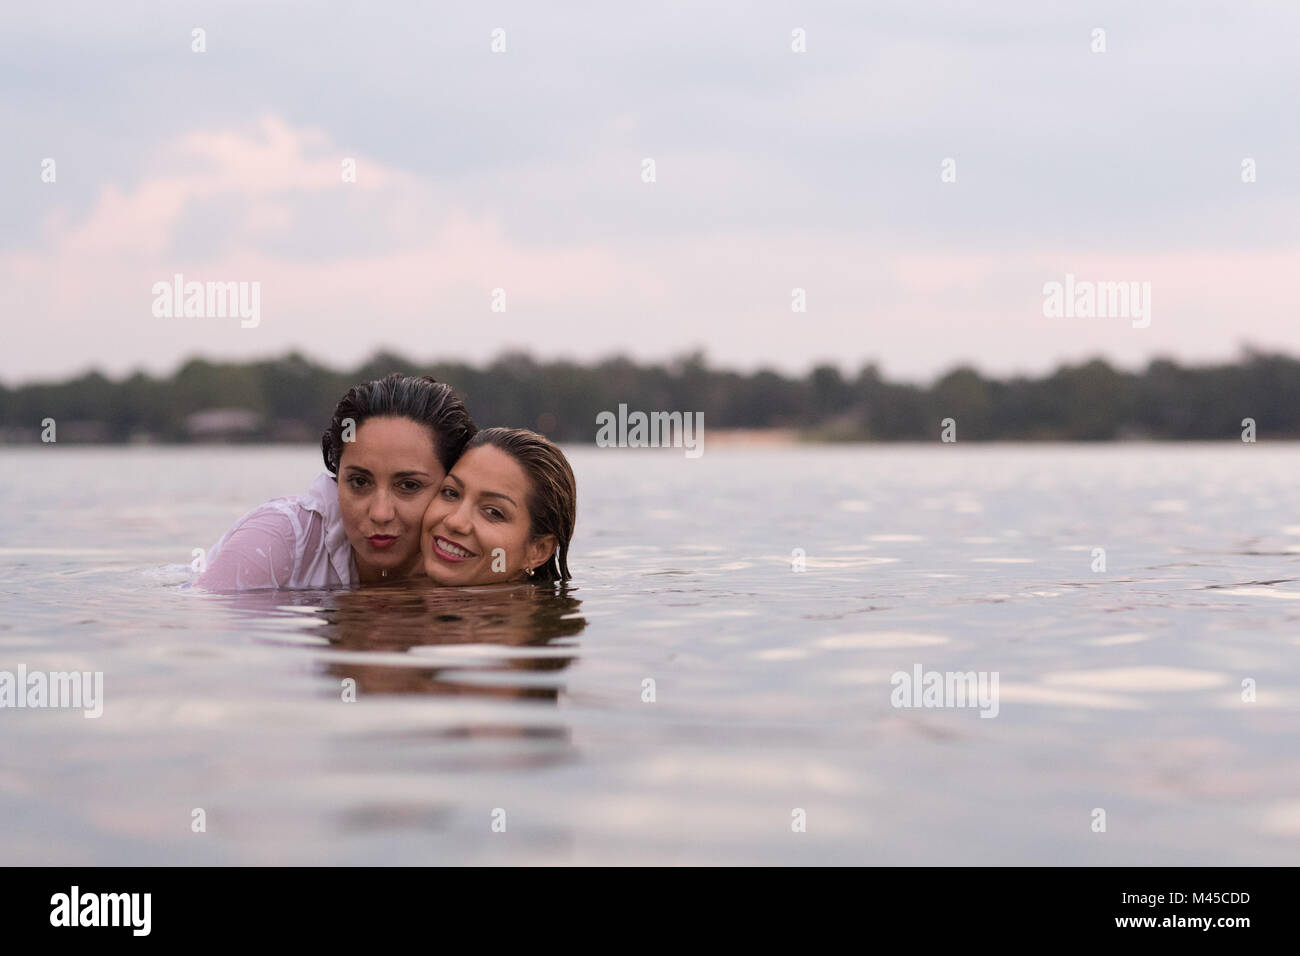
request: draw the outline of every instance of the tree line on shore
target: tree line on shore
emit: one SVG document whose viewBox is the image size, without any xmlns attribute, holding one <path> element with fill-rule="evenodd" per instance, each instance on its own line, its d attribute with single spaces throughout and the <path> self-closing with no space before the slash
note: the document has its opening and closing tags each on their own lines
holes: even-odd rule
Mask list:
<svg viewBox="0 0 1300 956">
<path fill-rule="evenodd" d="M 927 386 L 886 381 L 872 363 L 850 376 L 827 364 L 798 377 L 767 370 L 744 373 L 711 367 L 700 352 L 655 365 L 617 357 L 589 364 L 536 360 L 524 354 L 506 354 L 487 364 L 423 363 L 382 351 L 351 371 L 330 369 L 295 352 L 272 360 L 227 364 L 192 358 L 166 379 L 138 372 L 116 382 L 95 371 L 65 382 L 0 387 L 0 441 L 39 441 L 45 419 L 56 421 L 59 441 L 186 443 L 200 441 L 318 441 L 340 396 L 352 385 L 396 371 L 431 375 L 456 387 L 478 424 L 532 427 L 561 442 L 590 443 L 596 438 L 596 415 L 624 404 L 633 410 L 702 412 L 708 429 L 785 429 L 811 441 L 935 441 L 946 418 L 955 419 L 959 440 L 1233 439 L 1241 436 L 1244 418 L 1256 421 L 1259 438 L 1300 438 L 1300 359 L 1247 349 L 1236 362 L 1189 367 L 1159 358 L 1137 373 L 1120 370 L 1097 358 L 1038 377 L 987 378 L 971 367 L 954 368 Z"/>
</svg>

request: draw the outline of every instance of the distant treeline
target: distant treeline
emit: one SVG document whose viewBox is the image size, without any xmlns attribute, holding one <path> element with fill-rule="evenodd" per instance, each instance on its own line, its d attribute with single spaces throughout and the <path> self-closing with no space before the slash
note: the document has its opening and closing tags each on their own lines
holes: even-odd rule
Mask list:
<svg viewBox="0 0 1300 956">
<path fill-rule="evenodd" d="M 937 440 L 943 418 L 955 418 L 960 440 L 1234 439 L 1241 435 L 1243 418 L 1255 420 L 1260 438 L 1300 438 L 1300 360 L 1248 350 L 1236 363 L 1190 367 L 1159 359 L 1137 374 L 1116 370 L 1100 359 L 1061 368 L 1042 378 L 989 379 L 967 366 L 952 370 L 927 387 L 885 381 L 872 364 L 850 377 L 827 365 L 798 378 L 767 370 L 744 374 L 710 367 L 699 353 L 664 364 L 640 364 L 618 357 L 591 364 L 537 361 L 520 354 L 505 355 L 485 366 L 421 363 L 383 352 L 352 371 L 331 370 L 294 353 L 272 361 L 230 364 L 191 359 L 168 379 L 138 373 L 117 382 L 93 372 L 71 381 L 0 389 L 0 441 L 39 442 L 44 419 L 54 419 L 59 442 L 318 441 L 340 396 L 353 384 L 396 371 L 431 375 L 456 387 L 478 424 L 531 427 L 565 442 L 594 442 L 597 413 L 627 405 L 629 410 L 703 412 L 707 429 L 787 429 L 812 440 Z"/>
</svg>

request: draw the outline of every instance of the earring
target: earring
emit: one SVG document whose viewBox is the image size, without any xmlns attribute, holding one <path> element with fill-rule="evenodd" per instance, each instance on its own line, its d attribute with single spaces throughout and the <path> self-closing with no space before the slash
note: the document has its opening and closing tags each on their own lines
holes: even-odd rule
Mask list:
<svg viewBox="0 0 1300 956">
<path fill-rule="evenodd" d="M 534 568 L 527 568 L 525 569 L 527 576 L 531 578 L 534 574 Z"/>
</svg>

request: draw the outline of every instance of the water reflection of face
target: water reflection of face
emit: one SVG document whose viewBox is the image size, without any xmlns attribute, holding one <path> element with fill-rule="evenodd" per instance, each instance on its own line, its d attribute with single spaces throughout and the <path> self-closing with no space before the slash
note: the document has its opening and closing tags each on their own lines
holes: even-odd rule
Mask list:
<svg viewBox="0 0 1300 956">
<path fill-rule="evenodd" d="M 489 644 L 530 648 L 545 647 L 558 638 L 580 634 L 587 622 L 576 613 L 580 603 L 575 597 L 545 589 L 529 587 L 482 591 L 445 590 L 415 583 L 401 588 L 331 592 L 330 602 L 321 610 L 329 623 L 314 630 L 341 651 L 375 651 L 404 653 L 419 647 L 472 644 Z M 334 677 L 355 679 L 360 694 L 473 694 L 495 697 L 557 700 L 561 687 L 549 681 L 531 686 L 507 675 L 519 671 L 552 672 L 564 670 L 574 659 L 574 654 L 544 655 L 522 650 L 518 655 L 494 654 L 490 662 L 475 660 L 462 665 L 409 666 L 351 661 L 328 663 L 325 671 Z M 457 679 L 470 668 L 476 673 L 473 682 Z M 496 670 L 502 673 L 502 681 L 494 684 L 489 676 Z"/>
<path fill-rule="evenodd" d="M 355 680 L 358 702 L 379 695 L 468 695 L 504 706 L 485 714 L 480 708 L 453 709 L 405 734 L 433 741 L 486 737 L 515 739 L 519 747 L 457 752 L 454 765 L 496 769 L 546 766 L 571 759 L 570 733 L 562 711 L 553 707 L 564 688 L 558 677 L 577 657 L 577 649 L 552 643 L 579 634 L 588 623 L 578 612 L 580 601 L 567 593 L 532 587 L 442 590 L 421 579 L 389 588 L 336 591 L 253 591 L 204 596 L 234 612 L 263 643 L 280 643 L 285 626 L 328 641 L 328 650 L 312 642 L 305 649 L 323 659 L 322 673 L 330 679 L 329 696 L 338 701 L 342 679 Z M 467 645 L 468 656 L 452 652 L 450 661 L 420 663 L 420 648 L 436 655 L 438 646 Z M 475 653 L 473 645 L 500 645 L 504 650 L 488 655 Z M 382 658 L 411 652 L 406 667 Z M 549 717 L 521 707 L 548 704 Z M 303 653 L 303 642 L 290 637 L 291 653 Z M 373 742 L 382 749 L 390 740 L 379 734 Z"/>
</svg>

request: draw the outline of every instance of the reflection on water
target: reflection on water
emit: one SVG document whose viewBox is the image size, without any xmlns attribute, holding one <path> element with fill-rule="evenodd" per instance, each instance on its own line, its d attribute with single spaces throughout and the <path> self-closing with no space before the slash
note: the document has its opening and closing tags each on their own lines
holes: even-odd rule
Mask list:
<svg viewBox="0 0 1300 956">
<path fill-rule="evenodd" d="M 575 587 L 561 594 L 521 587 L 448 592 L 417 583 L 351 590 L 214 595 L 185 588 L 191 548 L 209 543 L 251 504 L 311 481 L 316 459 L 304 449 L 93 449 L 6 452 L 13 480 L 0 483 L 1 668 L 102 670 L 106 705 L 101 720 L 61 711 L 0 710 L 0 852 L 13 863 L 954 863 L 1284 864 L 1296 860 L 1300 785 L 1300 523 L 1294 490 L 1300 445 L 1243 448 L 1222 446 L 1088 446 L 715 450 L 700 458 L 575 448 L 572 458 L 584 496 L 574 549 Z M 890 706 L 892 674 L 923 670 L 1000 673 L 998 713 Z M 1091 832 L 1094 807 L 1107 809 L 1108 833 Z M 793 810 L 806 811 L 807 832 L 791 831 Z M 205 810 L 207 830 L 191 831 L 194 809 Z"/>
<path fill-rule="evenodd" d="M 340 702 L 372 701 L 384 695 L 466 696 L 496 702 L 526 702 L 554 707 L 564 689 L 563 672 L 576 660 L 572 640 L 587 626 L 574 590 L 526 586 L 444 590 L 422 581 L 362 589 L 224 594 L 209 597 L 252 622 L 263 622 L 268 614 L 288 612 L 283 632 L 255 637 L 257 643 L 304 648 L 314 656 L 316 673 L 327 678 Z M 521 722 L 519 708 L 495 709 L 490 717 L 441 721 L 435 726 L 395 732 L 383 730 L 370 735 L 376 747 L 396 739 L 453 740 L 526 738 L 529 742 L 549 741 L 545 750 L 532 746 L 517 752 L 501 750 L 430 759 L 447 769 L 539 767 L 572 759 L 568 727 L 561 722 L 540 723 L 535 709 Z M 376 809 L 372 807 L 348 818 L 374 821 Z"/>
<path fill-rule="evenodd" d="M 338 593 L 321 610 L 326 622 L 319 630 L 334 648 L 345 651 L 407 652 L 411 649 L 455 645 L 494 645 L 506 648 L 537 648 L 580 633 L 587 623 L 577 613 L 579 599 L 528 586 L 508 589 L 502 594 L 456 592 L 425 586 L 396 593 L 380 589 Z M 359 661 L 326 663 L 324 672 L 338 678 L 354 680 L 359 694 L 467 694 L 555 702 L 563 687 L 560 674 L 575 658 L 570 655 L 550 657 L 505 652 L 490 663 L 477 662 L 472 669 L 463 665 L 399 666 Z M 465 679 L 470 675 L 490 675 L 486 681 Z M 543 680 L 529 684 L 529 675 Z"/>
</svg>

